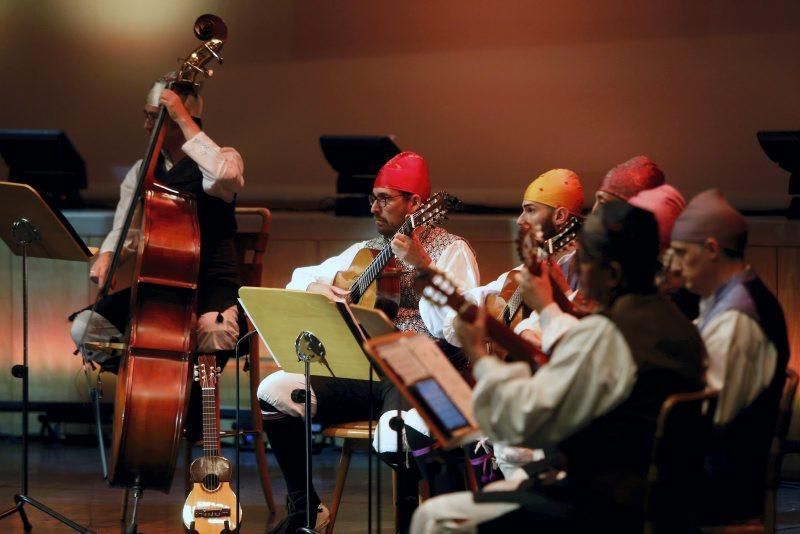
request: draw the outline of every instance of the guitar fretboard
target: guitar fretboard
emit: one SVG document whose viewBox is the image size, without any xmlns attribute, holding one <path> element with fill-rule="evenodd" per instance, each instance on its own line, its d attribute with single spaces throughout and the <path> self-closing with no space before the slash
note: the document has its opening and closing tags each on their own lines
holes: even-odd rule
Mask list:
<svg viewBox="0 0 800 534">
<path fill-rule="evenodd" d="M 219 440 L 218 417 L 216 405 L 216 394 L 215 387 L 202 387 L 202 406 L 203 428 L 203 450 L 204 456 L 219 456 Z"/>
<path fill-rule="evenodd" d="M 512 296 L 507 303 L 504 309 L 502 318 L 506 325 L 510 325 L 512 320 L 516 314 L 519 309 L 522 302 L 521 289 L 519 285 L 515 290 Z"/>
</svg>

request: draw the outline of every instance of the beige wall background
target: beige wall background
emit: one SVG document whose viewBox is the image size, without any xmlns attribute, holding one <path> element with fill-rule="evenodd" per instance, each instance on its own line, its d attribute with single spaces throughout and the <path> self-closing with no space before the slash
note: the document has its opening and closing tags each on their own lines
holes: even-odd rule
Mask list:
<svg viewBox="0 0 800 534">
<path fill-rule="evenodd" d="M 141 105 L 152 81 L 198 45 L 190 29 L 197 15 L 210 11 L 223 17 L 230 27 L 224 63 L 206 86 L 206 129 L 218 143 L 237 147 L 245 158 L 247 186 L 240 200 L 275 207 L 315 207 L 334 194 L 335 176 L 322 157 L 317 140 L 320 134 L 395 134 L 400 147 L 419 151 L 429 160 L 437 188 L 446 188 L 468 202 L 512 206 L 529 180 L 550 167 L 569 167 L 579 172 L 590 195 L 607 169 L 635 154 L 647 153 L 665 169 L 669 180 L 688 196 L 708 187 L 718 186 L 742 209 L 785 208 L 788 176 L 764 156 L 754 136 L 759 129 L 800 129 L 800 4 L 796 0 L 628 2 L 622 1 L 397 1 L 113 0 L 0 0 L 0 128 L 57 128 L 66 130 L 87 161 L 90 187 L 85 196 L 94 202 L 113 202 L 125 171 L 144 151 Z M 70 345 L 65 315 L 86 303 L 91 292 L 85 265 L 33 260 L 32 265 L 32 399 L 83 401 L 87 394 Z M 282 286 L 294 267 L 321 260 L 371 229 L 368 221 L 284 217 L 273 226 L 263 285 Z M 797 224 L 785 223 L 755 232 L 749 256 L 781 300 L 792 328 L 792 346 L 798 348 Z M 4 370 L 21 358 L 20 262 L 2 247 L 0 265 L 0 362 Z M 513 218 L 463 220 L 459 231 L 476 244 L 484 278 L 489 280 L 513 262 Z M 0 371 L 0 398 L 19 399 L 19 381 Z M 16 429 L 18 414 L 0 414 L 0 429 Z M 98 236 L 87 235 L 90 244 L 98 245 Z"/>
<path fill-rule="evenodd" d="M 670 181 L 689 195 L 712 186 L 721 187 L 740 209 L 785 208 L 787 176 L 763 155 L 754 137 L 758 129 L 800 129 L 800 4 L 794 0 L 633 2 L 620 0 L 595 1 L 353 0 L 321 1 L 191 0 L 0 0 L 0 67 L 0 128 L 58 128 L 66 130 L 87 161 L 90 183 L 88 199 L 110 202 L 127 166 L 144 152 L 140 107 L 151 82 L 197 45 L 191 29 L 195 17 L 207 11 L 223 16 L 229 27 L 224 64 L 206 85 L 206 130 L 221 144 L 235 146 L 244 154 L 248 184 L 242 201 L 266 201 L 269 206 L 315 206 L 334 193 L 335 176 L 324 161 L 316 140 L 320 134 L 395 134 L 400 147 L 421 151 L 429 160 L 436 184 L 476 204 L 515 205 L 525 184 L 539 173 L 555 166 L 574 168 L 583 178 L 589 195 L 609 167 L 638 153 L 646 153 L 664 167 Z"/>
</svg>

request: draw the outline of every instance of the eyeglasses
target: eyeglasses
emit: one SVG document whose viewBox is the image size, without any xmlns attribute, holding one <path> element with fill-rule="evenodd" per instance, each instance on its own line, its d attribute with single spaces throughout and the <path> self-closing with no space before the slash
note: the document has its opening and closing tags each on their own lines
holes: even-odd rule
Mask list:
<svg viewBox="0 0 800 534">
<path fill-rule="evenodd" d="M 368 200 L 370 207 L 377 201 L 382 208 L 386 208 L 390 202 L 394 199 L 402 197 L 407 197 L 408 195 L 402 192 L 401 194 L 393 196 L 384 195 L 378 196 L 371 194 L 368 195 Z"/>
<path fill-rule="evenodd" d="M 160 112 L 156 111 L 155 112 L 151 111 L 143 110 L 143 113 L 145 121 L 154 122 L 154 124 L 157 120 Z"/>
</svg>

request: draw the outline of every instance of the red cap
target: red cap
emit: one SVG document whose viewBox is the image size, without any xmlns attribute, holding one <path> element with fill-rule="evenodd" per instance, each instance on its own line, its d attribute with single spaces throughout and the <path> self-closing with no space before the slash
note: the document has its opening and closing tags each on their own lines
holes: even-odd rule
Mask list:
<svg viewBox="0 0 800 534">
<path fill-rule="evenodd" d="M 657 165 L 646 156 L 636 156 L 610 170 L 602 180 L 599 190 L 612 194 L 626 201 L 643 190 L 651 189 L 662 185 L 665 181 L 664 175 Z"/>
<path fill-rule="evenodd" d="M 424 159 L 414 152 L 404 151 L 390 159 L 379 171 L 374 183 L 374 187 L 383 187 L 419 195 L 424 202 L 430 197 L 431 189 L 428 167 Z"/>
</svg>

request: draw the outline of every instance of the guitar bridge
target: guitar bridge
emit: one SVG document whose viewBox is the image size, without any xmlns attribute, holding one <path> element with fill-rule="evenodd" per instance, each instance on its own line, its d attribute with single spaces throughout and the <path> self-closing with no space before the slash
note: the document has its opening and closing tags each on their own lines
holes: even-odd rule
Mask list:
<svg viewBox="0 0 800 534">
<path fill-rule="evenodd" d="M 222 507 L 196 507 L 194 511 L 194 518 L 217 518 L 230 517 L 231 513 L 230 507 L 224 506 Z"/>
</svg>

